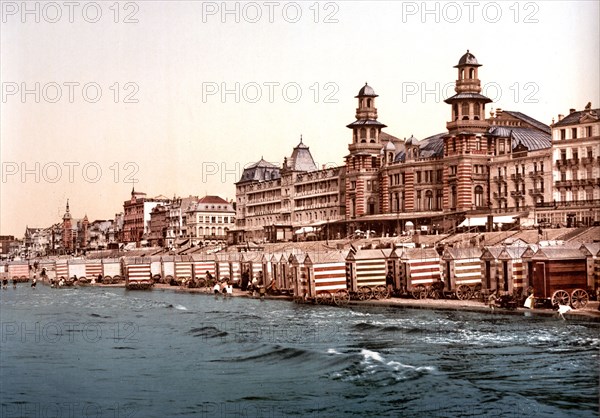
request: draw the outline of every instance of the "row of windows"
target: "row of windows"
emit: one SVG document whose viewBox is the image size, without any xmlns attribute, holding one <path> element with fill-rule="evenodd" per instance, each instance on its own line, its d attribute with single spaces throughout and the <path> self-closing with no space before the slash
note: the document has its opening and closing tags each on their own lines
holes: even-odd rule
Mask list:
<svg viewBox="0 0 600 418">
<path fill-rule="evenodd" d="M 226 216 L 225 217 L 219 216 L 198 216 L 197 221 L 199 223 L 234 223 L 235 221 L 234 217 L 230 217 Z"/>
<path fill-rule="evenodd" d="M 585 126 L 580 128 L 576 127 L 567 129 L 567 128 L 560 129 L 560 140 L 571 139 L 576 139 L 580 137 L 593 137 L 593 126 Z M 567 138 L 567 134 L 571 135 Z"/>
</svg>

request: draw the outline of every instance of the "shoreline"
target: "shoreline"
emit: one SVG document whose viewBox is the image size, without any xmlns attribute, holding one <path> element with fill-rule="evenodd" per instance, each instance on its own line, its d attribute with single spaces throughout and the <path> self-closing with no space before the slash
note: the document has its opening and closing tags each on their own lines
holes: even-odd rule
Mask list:
<svg viewBox="0 0 600 418">
<path fill-rule="evenodd" d="M 363 301 L 353 300 L 349 301 L 346 307 L 375 307 L 444 310 L 472 312 L 488 314 L 504 314 L 508 315 L 558 317 L 557 311 L 545 308 L 529 309 L 521 307 L 514 309 L 505 309 L 497 307 L 493 309 L 479 301 L 446 299 L 423 299 L 397 298 L 393 297 L 388 299 Z M 584 309 L 572 310 L 565 314 L 566 319 L 585 319 L 600 323 L 600 310 L 598 310 L 599 301 L 590 301 Z M 198 288 L 193 289 L 165 284 L 155 284 L 150 290 L 132 290 L 132 292 L 159 291 L 172 291 L 176 293 L 192 293 L 208 295 L 214 294 Z M 125 288 L 125 283 L 109 284 L 94 284 L 77 285 L 77 287 L 120 288 Z M 264 300 L 280 300 L 295 303 L 293 296 L 282 295 L 278 296 L 272 295 L 265 295 Z M 241 297 L 255 299 L 261 298 L 242 291 L 238 288 L 234 288 L 233 295 L 228 297 Z M 40 280 L 39 283 L 50 286 L 48 282 Z M 307 306 L 312 302 L 306 302 Z"/>
<path fill-rule="evenodd" d="M 345 307 L 359 307 L 363 306 L 374 307 L 395 308 L 428 309 L 446 310 L 472 312 L 491 314 L 502 314 L 526 316 L 533 315 L 550 317 L 554 316 L 558 318 L 558 314 L 556 310 L 542 308 L 534 309 L 530 309 L 519 307 L 513 310 L 509 309 L 497 308 L 492 309 L 481 302 L 475 301 L 466 301 L 447 299 L 420 299 L 420 300 L 405 298 L 387 298 L 389 299 L 363 301 L 351 300 Z M 600 322 L 600 310 L 598 310 L 599 301 L 590 301 L 584 309 L 576 310 L 572 310 L 565 314 L 565 318 L 582 319 L 587 319 L 596 322 Z M 208 293 L 201 289 L 193 289 L 181 288 L 168 285 L 159 284 L 155 285 L 153 289 L 165 291 L 168 290 L 185 293 L 199 293 L 208 295 L 213 293 Z M 264 300 L 284 300 L 294 303 L 294 298 L 291 296 L 283 296 L 265 295 Z M 234 289 L 233 297 L 242 297 L 256 299 L 261 299 L 238 289 Z M 307 301 L 306 304 L 313 304 Z"/>
</svg>

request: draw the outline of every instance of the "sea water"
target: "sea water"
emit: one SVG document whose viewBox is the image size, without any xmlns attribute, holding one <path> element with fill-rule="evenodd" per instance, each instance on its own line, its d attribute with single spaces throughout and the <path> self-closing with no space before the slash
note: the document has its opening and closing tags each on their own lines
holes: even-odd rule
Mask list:
<svg viewBox="0 0 600 418">
<path fill-rule="evenodd" d="M 120 288 L 90 287 L 55 289 L 40 285 L 35 290 L 24 284 L 0 292 L 1 345 L 0 356 L 0 400 L 2 417 L 343 417 L 385 416 L 396 417 L 598 417 L 600 323 L 552 317 L 487 314 L 455 311 L 362 307 L 343 308 L 295 304 L 290 302 L 165 291 L 130 291 Z"/>
</svg>

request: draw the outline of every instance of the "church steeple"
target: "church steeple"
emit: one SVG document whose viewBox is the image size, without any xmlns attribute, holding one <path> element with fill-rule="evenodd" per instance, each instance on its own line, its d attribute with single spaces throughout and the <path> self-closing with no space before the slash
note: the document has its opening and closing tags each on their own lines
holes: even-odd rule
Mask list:
<svg viewBox="0 0 600 418">
<path fill-rule="evenodd" d="M 70 210 L 69 205 L 69 200 L 67 199 L 66 207 L 66 211 L 64 215 L 63 216 L 63 220 L 70 220 L 71 218 Z"/>
</svg>

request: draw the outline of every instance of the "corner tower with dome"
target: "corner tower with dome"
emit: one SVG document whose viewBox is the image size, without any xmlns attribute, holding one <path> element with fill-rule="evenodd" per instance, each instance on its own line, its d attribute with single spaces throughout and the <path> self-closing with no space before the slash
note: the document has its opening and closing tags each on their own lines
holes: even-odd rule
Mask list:
<svg viewBox="0 0 600 418">
<path fill-rule="evenodd" d="M 382 160 L 381 151 L 382 147 L 381 138 L 381 130 L 387 126 L 378 121 L 377 109 L 374 102 L 378 96 L 371 87 L 366 83 L 355 96 L 358 100 L 358 107 L 356 111 L 356 120 L 347 126 L 352 132 L 352 141 L 348 147 L 350 153 L 346 157 L 346 217 L 351 219 L 365 215 L 371 215 L 379 213 L 381 209 L 379 192 L 378 175 Z"/>
<path fill-rule="evenodd" d="M 486 177 L 474 175 L 473 166 L 487 165 L 487 140 L 484 136 L 489 128 L 489 123 L 485 118 L 485 105 L 493 101 L 481 93 L 481 83 L 478 77 L 478 70 L 480 66 L 475 56 L 467 50 L 456 66 L 458 74 L 455 89 L 456 94 L 444 101 L 451 105 L 451 119 L 446 125 L 449 134 L 444 137 L 444 205 L 444 211 L 464 211 L 487 207 L 490 200 Z"/>
</svg>

